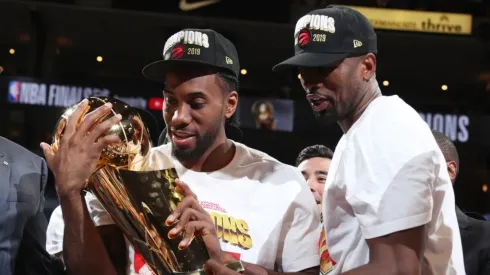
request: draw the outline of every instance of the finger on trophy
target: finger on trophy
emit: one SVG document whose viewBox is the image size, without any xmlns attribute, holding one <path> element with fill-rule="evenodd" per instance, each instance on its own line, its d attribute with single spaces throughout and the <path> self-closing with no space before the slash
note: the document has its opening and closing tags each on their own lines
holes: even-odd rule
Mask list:
<svg viewBox="0 0 490 275">
<path fill-rule="evenodd" d="M 97 141 L 116 124 L 121 120 L 122 116 L 118 114 L 109 119 L 97 125 L 92 131 L 89 136 L 88 141 L 89 142 L 94 143 Z"/>
<path fill-rule="evenodd" d="M 190 221 L 203 220 L 204 220 L 203 214 L 196 210 L 191 208 L 187 208 L 180 217 L 173 229 L 169 231 L 168 236 L 171 239 L 176 237 L 183 231 L 184 231 L 187 225 Z"/>
<path fill-rule="evenodd" d="M 191 196 L 195 198 L 197 201 L 197 195 L 195 195 L 187 184 L 178 178 L 175 181 L 177 185 L 176 190 L 179 193 L 187 197 L 187 196 Z"/>
<path fill-rule="evenodd" d="M 181 241 L 178 246 L 180 250 L 184 249 L 189 246 L 195 237 L 196 233 L 197 232 L 201 232 L 205 227 L 206 229 L 206 222 L 200 221 L 192 221 L 188 223 L 187 223 L 184 230 L 183 231 L 183 237 Z"/>
<path fill-rule="evenodd" d="M 80 122 L 83 118 L 83 116 L 90 108 L 88 105 L 88 100 L 84 98 L 67 119 L 66 127 L 63 134 L 65 138 L 61 140 L 66 140 L 72 137 L 76 131 L 77 127 L 80 123 Z"/>
<path fill-rule="evenodd" d="M 177 206 L 173 212 L 168 216 L 165 222 L 166 226 L 171 226 L 177 223 L 184 211 L 189 208 L 196 208 L 198 207 L 197 202 L 193 197 L 185 197 Z"/>
<path fill-rule="evenodd" d="M 112 104 L 110 103 L 106 103 L 88 114 L 84 117 L 82 122 L 79 128 L 79 133 L 83 136 L 87 135 L 87 133 L 91 132 L 95 125 L 98 125 L 98 122 L 109 114 L 111 113 Z"/>
</svg>

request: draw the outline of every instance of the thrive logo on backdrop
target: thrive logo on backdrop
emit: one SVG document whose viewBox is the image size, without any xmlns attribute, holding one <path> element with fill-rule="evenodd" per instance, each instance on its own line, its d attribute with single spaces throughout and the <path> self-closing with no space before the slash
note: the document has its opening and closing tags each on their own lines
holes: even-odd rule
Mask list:
<svg viewBox="0 0 490 275">
<path fill-rule="evenodd" d="M 12 103 L 16 103 L 19 102 L 20 96 L 20 92 L 21 86 L 20 82 L 16 81 L 11 81 L 9 84 L 8 102 Z"/>
</svg>

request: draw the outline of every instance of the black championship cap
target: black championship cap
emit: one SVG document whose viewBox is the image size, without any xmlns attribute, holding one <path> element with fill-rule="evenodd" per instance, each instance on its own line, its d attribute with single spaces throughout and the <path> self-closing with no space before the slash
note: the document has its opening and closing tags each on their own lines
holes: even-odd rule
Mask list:
<svg viewBox="0 0 490 275">
<path fill-rule="evenodd" d="M 338 65 L 346 58 L 350 56 L 356 56 L 369 53 L 377 54 L 377 39 L 376 34 L 368 19 L 358 11 L 347 7 L 331 5 L 323 9 L 317 9 L 300 18 L 296 25 L 294 33 L 294 41 L 295 55 L 292 57 L 273 67 L 273 71 L 283 71 L 299 67 L 329 67 Z"/>
<path fill-rule="evenodd" d="M 165 75 L 165 71 L 171 66 L 177 64 L 201 64 L 206 65 L 227 71 L 238 79 L 240 69 L 238 56 L 236 48 L 230 41 L 220 34 L 213 30 L 209 29 L 184 29 L 171 36 L 166 42 L 163 51 L 163 59 L 152 63 L 146 66 L 143 70 L 143 75 L 150 79 L 158 81 L 164 81 Z"/>
</svg>

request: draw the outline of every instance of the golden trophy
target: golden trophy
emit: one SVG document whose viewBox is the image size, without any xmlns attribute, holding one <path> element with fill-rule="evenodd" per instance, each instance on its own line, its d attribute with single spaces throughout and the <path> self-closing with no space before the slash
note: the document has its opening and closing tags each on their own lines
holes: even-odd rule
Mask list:
<svg viewBox="0 0 490 275">
<path fill-rule="evenodd" d="M 169 239 L 168 234 L 172 227 L 165 224 L 165 220 L 174 210 L 183 197 L 176 189 L 175 180 L 178 176 L 175 169 L 151 170 L 147 164 L 151 149 L 151 140 L 148 131 L 138 110 L 119 100 L 105 97 L 90 97 L 89 103 L 84 111 L 84 115 L 109 102 L 113 105 L 111 112 L 94 124 L 97 124 L 117 114 L 122 114 L 122 120 L 108 131 L 107 135 L 115 134 L 119 136 L 121 143 L 107 146 L 103 151 L 96 168 L 85 189 L 94 194 L 114 220 L 136 251 L 140 253 L 155 274 L 183 274 L 187 275 L 204 274 L 203 267 L 210 256 L 201 236 L 196 236 L 188 247 L 182 250 L 177 247 L 182 237 Z M 59 146 L 67 120 L 73 111 L 77 108 L 78 104 L 67 109 L 56 125 L 52 146 L 55 152 Z M 226 266 L 241 273 L 244 269 L 240 261 Z"/>
</svg>

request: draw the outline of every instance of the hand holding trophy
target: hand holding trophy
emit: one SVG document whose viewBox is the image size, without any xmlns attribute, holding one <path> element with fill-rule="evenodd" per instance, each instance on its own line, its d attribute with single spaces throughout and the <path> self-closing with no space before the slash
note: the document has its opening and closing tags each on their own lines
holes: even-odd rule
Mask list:
<svg viewBox="0 0 490 275">
<path fill-rule="evenodd" d="M 147 128 L 138 110 L 118 100 L 104 97 L 92 97 L 73 107 L 69 108 L 58 122 L 52 145 L 42 144 L 48 162 L 54 173 L 57 182 L 62 182 L 65 186 L 57 186 L 59 196 L 79 193 L 84 189 L 94 194 L 114 220 L 136 251 L 138 251 L 156 274 L 204 274 L 203 265 L 211 258 L 202 235 L 183 237 L 185 227 L 178 229 L 180 233 L 173 235 L 168 233 L 175 227 L 173 223 L 167 224 L 166 220 L 178 207 L 188 195 L 179 193 L 176 169 L 153 170 L 148 165 L 151 148 L 151 143 Z M 243 267 L 240 262 L 227 265 L 237 272 L 243 271 Z M 86 115 L 90 110 L 95 110 Z M 185 208 L 186 202 L 181 208 Z"/>
<path fill-rule="evenodd" d="M 96 165 L 99 161 L 101 153 L 109 144 L 121 142 L 117 135 L 106 135 L 101 138 L 100 137 L 121 120 L 121 115 L 114 115 L 100 124 L 101 119 L 108 116 L 111 111 L 112 105 L 108 103 L 101 106 L 83 118 L 90 109 L 89 100 L 85 99 L 77 105 L 67 110 L 58 124 L 53 146 L 43 143 L 41 145 L 48 164 L 58 182 L 63 182 L 63 186 L 56 186 L 59 196 L 71 195 L 72 194 L 79 195 L 81 190 L 85 187 L 87 181 L 96 168 Z M 62 140 L 60 130 L 63 130 L 63 138 Z"/>
<path fill-rule="evenodd" d="M 183 182 L 179 179 L 176 178 L 177 190 L 180 194 L 184 195 L 184 199 L 177 206 L 173 213 L 167 217 L 166 224 L 169 225 L 173 225 L 173 229 L 169 233 L 169 238 L 175 238 L 182 235 L 182 239 L 179 245 L 179 249 L 184 249 L 191 243 L 196 233 L 199 233 L 203 239 L 212 258 L 220 259 L 223 253 L 221 250 L 215 227 L 210 215 L 202 208 L 197 199 L 197 197 L 191 190 L 188 185 Z"/>
</svg>

